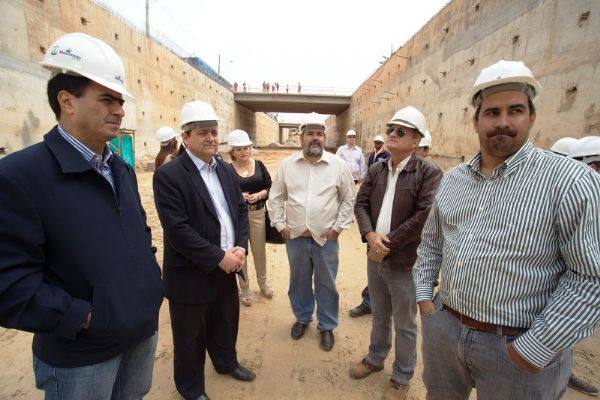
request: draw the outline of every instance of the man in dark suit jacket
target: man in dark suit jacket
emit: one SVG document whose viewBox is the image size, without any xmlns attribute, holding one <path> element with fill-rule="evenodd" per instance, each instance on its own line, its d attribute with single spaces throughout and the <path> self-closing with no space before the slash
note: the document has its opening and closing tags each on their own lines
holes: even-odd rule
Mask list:
<svg viewBox="0 0 600 400">
<path fill-rule="evenodd" d="M 217 117 L 209 103 L 195 101 L 184 105 L 182 112 L 182 137 L 187 149 L 177 158 L 156 171 L 153 182 L 156 207 L 164 232 L 164 277 L 171 318 L 174 346 L 174 377 L 177 389 L 185 399 L 208 399 L 205 392 L 204 371 L 205 352 L 208 351 L 217 373 L 228 374 L 239 380 L 252 381 L 256 375 L 238 364 L 235 348 L 238 330 L 239 310 L 238 294 L 235 273 L 241 271 L 247 246 L 248 232 L 247 208 L 231 165 L 215 157 L 219 143 Z"/>
<path fill-rule="evenodd" d="M 108 44 L 82 33 L 73 33 L 60 38 L 51 46 L 42 64 L 55 72 L 47 86 L 48 101 L 59 123 L 44 136 L 43 141 L 3 158 L 0 164 L 0 326 L 33 332 L 33 360 L 36 386 L 46 392 L 46 398 L 75 399 L 90 398 L 108 400 L 112 398 L 140 399 L 150 390 L 157 338 L 158 314 L 164 295 L 159 266 L 151 249 L 151 236 L 141 204 L 134 170 L 108 148 L 105 142 L 117 136 L 124 113 L 124 98 L 131 98 L 123 83 L 124 69 L 120 58 Z"/>
</svg>

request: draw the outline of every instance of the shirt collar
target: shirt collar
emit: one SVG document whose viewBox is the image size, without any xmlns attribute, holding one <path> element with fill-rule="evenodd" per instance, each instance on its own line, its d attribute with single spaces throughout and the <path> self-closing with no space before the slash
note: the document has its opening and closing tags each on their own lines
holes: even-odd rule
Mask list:
<svg viewBox="0 0 600 400">
<path fill-rule="evenodd" d="M 104 145 L 103 153 L 99 161 L 100 156 L 93 151 L 88 147 L 65 130 L 59 125 L 57 125 L 60 135 L 70 144 L 89 162 L 97 162 L 101 161 L 102 165 L 107 165 L 112 159 L 114 155 L 112 151 L 108 146 Z"/>
<path fill-rule="evenodd" d="M 495 169 L 501 168 L 505 169 L 505 174 L 510 174 L 516 171 L 521 164 L 526 161 L 533 152 L 534 148 L 531 142 L 528 139 L 521 147 L 521 148 L 502 163 Z M 469 168 L 474 172 L 480 173 L 481 167 L 481 152 L 479 151 L 467 164 L 468 168 Z"/>
<path fill-rule="evenodd" d="M 320 159 L 315 163 L 315 164 L 322 161 L 326 163 L 330 163 L 330 159 L 333 156 L 324 149 Z M 310 162 L 304 157 L 304 153 L 302 149 L 301 151 L 297 152 L 295 156 L 295 161 L 304 160 L 307 162 Z"/>
<path fill-rule="evenodd" d="M 211 169 L 215 169 L 217 165 L 216 161 L 214 157 L 211 157 L 210 163 L 207 163 L 197 157 L 193 154 L 186 148 L 185 150 L 188 155 L 199 171 L 205 168 L 210 170 Z"/>
<path fill-rule="evenodd" d="M 410 154 L 409 156 L 402 160 L 396 170 L 396 174 L 398 174 L 402 171 L 403 171 L 413 154 Z M 389 173 L 392 173 L 392 159 L 390 156 L 387 160 L 388 170 Z"/>
</svg>

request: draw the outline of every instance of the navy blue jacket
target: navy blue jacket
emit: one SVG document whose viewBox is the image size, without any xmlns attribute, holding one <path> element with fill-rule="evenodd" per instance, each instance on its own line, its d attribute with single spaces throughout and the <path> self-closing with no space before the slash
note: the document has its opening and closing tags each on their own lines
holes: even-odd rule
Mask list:
<svg viewBox="0 0 600 400">
<path fill-rule="evenodd" d="M 196 166 L 187 153 L 183 152 L 180 156 L 156 170 L 153 181 L 154 194 L 156 207 L 164 231 L 164 256 L 163 265 L 166 296 L 169 300 L 185 304 L 203 304 L 215 300 L 221 287 L 228 286 L 228 280 L 235 280 L 235 274 L 226 274 L 218 265 L 225 253 L 220 246 L 221 229 L 219 220 L 207 187 Z M 227 201 L 235 232 L 235 245 L 248 249 L 248 226 L 247 205 L 240 190 L 236 174 L 231 165 L 217 158 L 217 166 L 216 171 Z"/>
<path fill-rule="evenodd" d="M 120 157 L 114 157 L 111 166 L 116 188 L 116 195 L 107 181 L 97 173 L 75 148 L 62 138 L 56 127 L 44 136 L 44 141 L 5 157 L 0 164 L 0 326 L 34 332 L 33 351 L 40 360 L 57 367 L 75 367 L 99 363 L 124 352 L 155 333 L 164 291 L 159 267 L 151 250 L 151 237 L 139 196 L 134 171 Z M 81 330 L 89 311 L 93 311 L 89 330 Z"/>
</svg>

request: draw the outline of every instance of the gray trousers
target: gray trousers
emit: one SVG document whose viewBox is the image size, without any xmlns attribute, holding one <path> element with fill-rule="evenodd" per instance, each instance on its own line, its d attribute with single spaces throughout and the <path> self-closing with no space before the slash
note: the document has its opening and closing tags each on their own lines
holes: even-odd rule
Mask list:
<svg viewBox="0 0 600 400">
<path fill-rule="evenodd" d="M 369 352 L 366 358 L 369 363 L 378 366 L 383 366 L 384 361 L 392 347 L 392 322 L 394 329 L 395 359 L 393 364 L 392 379 L 401 384 L 408 384 L 414 373 L 416 362 L 416 338 L 417 332 L 416 317 L 416 296 L 412 272 L 401 272 L 391 271 L 388 260 L 378 263 L 368 260 L 368 286 L 371 299 L 372 319 L 372 325 Z"/>
<path fill-rule="evenodd" d="M 532 373 L 518 366 L 509 356 L 506 348 L 507 342 L 514 340 L 516 336 L 501 335 L 474 330 L 466 327 L 455 317 L 444 309 L 440 299 L 437 295 L 435 301 L 436 310 L 431 316 L 422 316 L 422 350 L 424 366 L 423 378 L 427 391 L 427 400 L 443 399 L 448 400 L 468 399 L 471 389 L 475 386 L 478 399 L 518 400 L 541 400 L 560 399 L 565 392 L 567 381 L 571 373 L 572 359 L 572 350 L 566 350 L 557 355 L 548 366 L 538 373 Z"/>
</svg>

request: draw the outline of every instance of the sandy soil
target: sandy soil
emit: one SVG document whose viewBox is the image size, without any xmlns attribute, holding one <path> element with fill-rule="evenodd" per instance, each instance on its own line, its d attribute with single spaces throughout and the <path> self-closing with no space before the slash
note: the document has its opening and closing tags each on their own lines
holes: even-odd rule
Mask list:
<svg viewBox="0 0 600 400">
<path fill-rule="evenodd" d="M 259 296 L 253 266 L 249 268 L 254 301 L 251 307 L 241 307 L 238 353 L 240 362 L 258 374 L 254 383 L 242 383 L 216 373 L 210 365 L 206 367 L 207 392 L 212 399 L 376 399 L 381 398 L 390 376 L 392 361 L 388 358 L 385 369 L 363 380 L 354 380 L 349 377 L 348 370 L 350 364 L 361 359 L 368 348 L 371 318 L 367 316 L 356 319 L 349 318 L 346 311 L 360 303 L 360 293 L 366 282 L 364 246 L 360 240 L 356 224 L 340 237 L 340 265 L 337 282 L 340 295 L 340 326 L 335 331 L 336 344 L 330 353 L 319 349 L 319 335 L 313 322 L 302 340 L 294 341 L 290 338 L 290 328 L 294 321 L 287 296 L 289 272 L 284 245 L 268 245 L 268 268 L 269 280 L 275 291 L 275 297 L 269 300 Z M 31 362 L 31 334 L 0 328 L 0 343 L 2 350 L 2 365 L 0 369 L 0 399 L 42 399 L 42 393 L 35 388 Z M 146 399 L 157 400 L 181 399 L 174 388 L 172 369 L 172 340 L 166 301 L 161 310 L 158 348 L 156 352 L 153 387 Z M 600 332 L 576 346 L 575 371 L 598 386 L 600 382 Z M 140 190 L 157 246 L 162 248 L 162 233 L 153 203 L 151 186 L 152 172 L 139 172 Z M 419 353 L 417 367 L 408 398 L 414 400 L 426 398 L 421 378 L 422 366 Z M 263 150 L 258 157 L 265 161 L 270 172 L 275 173 L 277 162 L 290 151 Z M 591 398 L 569 389 L 564 399 L 572 400 Z M 162 249 L 157 258 L 162 262 Z"/>
</svg>

